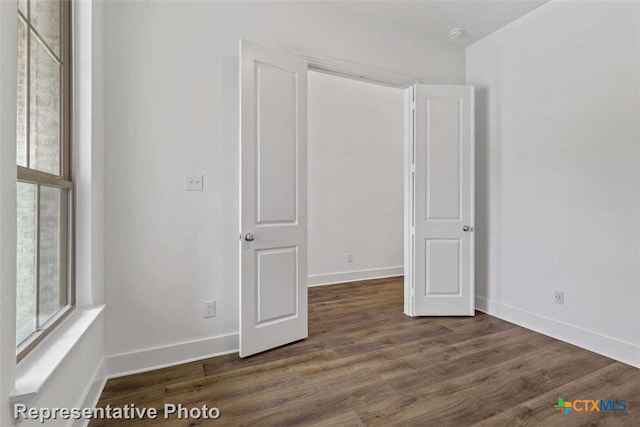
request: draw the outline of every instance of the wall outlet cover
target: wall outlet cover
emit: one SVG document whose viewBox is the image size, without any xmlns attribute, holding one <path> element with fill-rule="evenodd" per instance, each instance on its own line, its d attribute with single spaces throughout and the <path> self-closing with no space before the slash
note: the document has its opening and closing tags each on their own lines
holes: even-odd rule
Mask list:
<svg viewBox="0 0 640 427">
<path fill-rule="evenodd" d="M 203 317 L 206 318 L 211 318 L 216 316 L 216 302 L 217 301 L 214 300 L 210 301 L 206 301 L 204 302 L 204 306 Z"/>
<path fill-rule="evenodd" d="M 555 292 L 554 290 L 554 301 L 556 304 L 563 305 L 564 303 L 564 293 L 565 292 L 556 290 Z"/>
<path fill-rule="evenodd" d="M 185 191 L 203 191 L 203 175 L 195 175 L 191 176 L 186 176 L 185 179 Z"/>
</svg>

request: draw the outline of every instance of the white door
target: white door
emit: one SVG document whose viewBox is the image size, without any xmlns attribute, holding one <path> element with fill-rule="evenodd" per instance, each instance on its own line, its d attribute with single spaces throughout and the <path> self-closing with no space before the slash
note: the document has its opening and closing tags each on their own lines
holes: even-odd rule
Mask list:
<svg viewBox="0 0 640 427">
<path fill-rule="evenodd" d="M 414 227 L 413 316 L 443 316 L 474 315 L 474 142 L 474 98 L 473 87 L 463 86 L 417 85 L 415 89 L 415 111 L 414 170 Z"/>
<path fill-rule="evenodd" d="M 241 229 L 240 260 L 240 356 L 244 357 L 305 338 L 308 334 L 307 319 L 307 72 L 307 63 L 299 57 L 242 40 L 240 47 L 241 69 L 241 91 L 240 222 Z"/>
</svg>

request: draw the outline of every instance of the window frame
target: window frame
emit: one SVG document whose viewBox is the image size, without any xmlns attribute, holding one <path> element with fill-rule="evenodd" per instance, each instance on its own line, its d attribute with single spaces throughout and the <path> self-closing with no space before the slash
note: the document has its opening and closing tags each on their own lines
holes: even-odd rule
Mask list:
<svg viewBox="0 0 640 427">
<path fill-rule="evenodd" d="M 31 61 L 31 44 L 40 40 L 46 51 L 50 50 L 43 37 L 38 33 L 30 19 L 18 9 L 18 17 L 19 25 L 25 25 L 27 32 L 26 54 L 28 58 L 26 68 L 25 112 L 26 116 L 26 166 L 17 165 L 17 181 L 36 185 L 36 293 L 36 326 L 34 331 L 20 343 L 16 343 L 16 358 L 18 363 L 23 359 L 75 309 L 76 301 L 75 272 L 75 214 L 75 200 L 72 170 L 73 88 L 73 23 L 72 0 L 57 0 L 59 4 L 59 74 L 60 78 L 59 101 L 59 175 L 28 168 L 30 161 L 30 127 L 31 101 L 30 97 L 31 85 L 30 65 Z M 60 287 L 66 297 L 66 304 L 57 310 L 51 317 L 41 324 L 39 319 L 40 301 L 40 264 L 39 260 L 40 230 L 40 189 L 42 185 L 61 189 L 60 212 Z M 31 8 L 32 0 L 27 0 L 27 9 Z"/>
</svg>

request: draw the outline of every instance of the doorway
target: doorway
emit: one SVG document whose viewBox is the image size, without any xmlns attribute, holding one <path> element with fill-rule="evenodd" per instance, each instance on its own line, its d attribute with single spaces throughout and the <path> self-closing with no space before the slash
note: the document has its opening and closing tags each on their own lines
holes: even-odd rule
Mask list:
<svg viewBox="0 0 640 427">
<path fill-rule="evenodd" d="M 339 61 L 313 58 L 271 49 L 242 40 L 240 46 L 240 284 L 240 356 L 244 357 L 305 338 L 308 334 L 308 98 L 308 72 L 315 69 L 337 75 L 404 88 L 404 295 L 405 315 L 416 316 L 474 315 L 473 252 L 474 155 L 473 144 L 473 87 L 453 85 L 420 85 L 406 76 Z"/>
<path fill-rule="evenodd" d="M 308 131 L 307 135 L 308 193 L 308 286 L 316 286 L 403 275 L 403 207 L 404 189 L 403 179 L 404 121 L 404 93 L 402 89 L 315 71 L 308 71 Z"/>
</svg>

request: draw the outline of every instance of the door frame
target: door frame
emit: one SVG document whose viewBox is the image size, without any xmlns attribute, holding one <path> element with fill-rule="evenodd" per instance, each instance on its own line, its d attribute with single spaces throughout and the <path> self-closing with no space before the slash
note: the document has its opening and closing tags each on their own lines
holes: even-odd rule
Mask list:
<svg viewBox="0 0 640 427">
<path fill-rule="evenodd" d="M 420 84 L 420 78 L 410 75 L 391 71 L 325 56 L 320 56 L 298 51 L 292 52 L 307 61 L 309 70 L 361 81 L 402 89 L 404 93 L 404 140 L 403 144 L 404 150 L 403 156 L 404 208 L 403 240 L 404 254 L 404 314 L 414 317 L 414 308 L 411 300 L 414 291 L 412 270 L 413 266 L 413 227 L 411 226 L 413 207 L 413 195 L 412 183 L 414 144 L 415 118 L 415 85 Z"/>
</svg>

